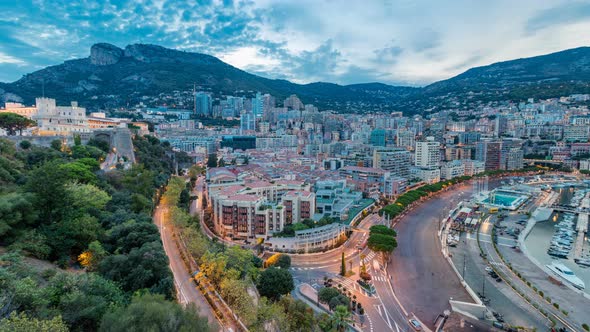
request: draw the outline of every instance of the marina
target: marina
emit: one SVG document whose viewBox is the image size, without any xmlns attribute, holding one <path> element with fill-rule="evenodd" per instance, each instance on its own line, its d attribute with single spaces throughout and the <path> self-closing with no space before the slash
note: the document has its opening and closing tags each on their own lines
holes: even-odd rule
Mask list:
<svg viewBox="0 0 590 332">
<path fill-rule="evenodd" d="M 554 186 L 553 189 L 558 196 L 553 206 L 567 207 L 568 212 L 562 212 L 566 209 L 556 208 L 547 220 L 538 222 L 533 228 L 525 240 L 526 247 L 532 258 L 547 268 L 563 282 L 571 285 L 588 293 L 588 289 L 580 286 L 590 283 L 590 256 L 589 243 L 587 238 L 588 218 L 587 208 L 590 200 L 590 192 L 586 186 L 570 184 L 566 185 Z M 567 273 L 560 273 L 554 264 L 558 264 L 562 271 L 570 271 Z M 571 283 L 572 277 L 578 278 L 580 282 Z"/>
</svg>

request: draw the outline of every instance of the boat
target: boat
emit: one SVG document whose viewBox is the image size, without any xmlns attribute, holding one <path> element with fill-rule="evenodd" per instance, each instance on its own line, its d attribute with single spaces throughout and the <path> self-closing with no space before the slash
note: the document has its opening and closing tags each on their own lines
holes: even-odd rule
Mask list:
<svg viewBox="0 0 590 332">
<path fill-rule="evenodd" d="M 546 267 L 558 276 L 571 284 L 575 287 L 579 289 L 585 289 L 585 283 L 579 278 L 567 267 L 563 264 L 558 262 L 553 262 L 550 264 L 546 265 Z"/>
<path fill-rule="evenodd" d="M 547 251 L 548 255 L 560 258 L 567 258 L 568 256 L 568 252 L 561 250 L 550 249 Z"/>
<path fill-rule="evenodd" d="M 590 259 L 586 258 L 577 258 L 573 260 L 578 264 L 584 267 L 590 267 Z"/>
</svg>

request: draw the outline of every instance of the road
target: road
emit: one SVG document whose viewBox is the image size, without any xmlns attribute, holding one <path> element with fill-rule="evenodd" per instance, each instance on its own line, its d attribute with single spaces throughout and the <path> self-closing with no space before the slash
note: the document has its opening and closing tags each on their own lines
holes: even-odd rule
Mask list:
<svg viewBox="0 0 590 332">
<path fill-rule="evenodd" d="M 362 244 L 367 239 L 369 227 L 376 224 L 386 224 L 384 220 L 376 214 L 371 214 L 365 218 L 353 232 L 348 241 L 340 248 L 323 253 L 300 255 L 292 255 L 292 271 L 296 284 L 305 282 L 317 289 L 321 288 L 324 277 L 332 278 L 336 284 L 340 284 L 357 297 L 357 301 L 361 303 L 365 309 L 364 323 L 361 329 L 372 332 L 381 331 L 392 331 L 399 332 L 411 330 L 406 316 L 396 299 L 390 283 L 390 278 L 383 266 L 380 258 L 367 248 L 360 250 L 356 248 L 358 244 Z M 376 292 L 372 295 L 366 293 L 356 282 L 360 273 L 361 255 L 365 260 L 367 270 L 372 276 Z M 341 263 L 341 256 L 344 251 L 347 269 L 352 270 L 354 274 L 349 277 L 343 277 L 339 275 Z M 358 323 L 361 317 L 356 317 Z"/>
<path fill-rule="evenodd" d="M 547 302 L 529 287 L 508 268 L 504 263 L 494 248 L 492 241 L 481 241 L 482 248 L 488 259 L 502 278 L 506 281 L 510 281 L 514 286 L 526 295 L 532 302 L 537 304 L 543 311 L 550 313 L 550 316 L 557 321 L 557 327 L 565 327 L 569 330 L 576 331 L 574 327 L 579 326 L 571 318 L 564 315 L 552 305 Z M 482 224 L 481 231 L 482 234 L 487 234 L 491 236 L 493 227 L 491 222 L 486 224 Z"/>
<path fill-rule="evenodd" d="M 489 308 L 503 316 L 504 320 L 512 326 L 521 326 L 540 331 L 545 331 L 549 329 L 548 321 L 531 306 L 521 298 L 504 282 L 499 282 L 489 276 L 485 271 L 487 263 L 481 256 L 477 242 L 477 235 L 474 233 L 461 234 L 461 240 L 456 248 L 449 248 L 453 260 L 455 265 L 460 272 L 464 274 L 465 281 L 470 285 L 473 290 L 479 294 Z M 499 244 L 512 247 L 517 243 L 513 238 L 502 238 Z M 481 243 L 489 243 L 491 239 L 485 236 L 480 236 Z M 487 221 L 485 221 L 482 227 L 487 229 Z"/>
<path fill-rule="evenodd" d="M 199 314 L 203 316 L 207 317 L 210 326 L 216 329 L 220 328 L 219 327 L 218 321 L 209 304 L 201 292 L 196 288 L 191 275 L 187 270 L 183 261 L 182 261 L 180 252 L 174 241 L 172 227 L 166 218 L 168 208 L 164 206 L 158 206 L 154 215 L 154 222 L 160 230 L 161 237 L 164 249 L 168 257 L 170 264 L 170 268 L 173 274 L 175 287 L 178 295 L 177 299 L 182 304 L 194 303 L 199 309 Z"/>
<path fill-rule="evenodd" d="M 469 302 L 473 302 L 449 264 L 442 254 L 440 241 L 437 235 L 442 217 L 448 215 L 448 211 L 453 208 L 458 202 L 471 196 L 473 189 L 470 184 L 459 184 L 444 192 L 440 193 L 424 202 L 408 212 L 395 226 L 398 245 L 392 256 L 392 262 L 388 267 L 388 272 L 393 278 L 393 286 L 398 298 L 406 310 L 415 314 L 423 323 L 432 328 L 435 320 L 445 310 L 450 308 L 449 299 Z"/>
</svg>

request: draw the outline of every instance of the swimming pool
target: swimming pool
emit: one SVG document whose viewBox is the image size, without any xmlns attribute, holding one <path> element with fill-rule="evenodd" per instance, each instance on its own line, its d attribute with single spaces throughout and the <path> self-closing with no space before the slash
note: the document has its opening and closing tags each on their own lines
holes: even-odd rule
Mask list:
<svg viewBox="0 0 590 332">
<path fill-rule="evenodd" d="M 492 206 L 500 207 L 508 209 L 513 210 L 517 208 L 528 199 L 528 196 L 524 194 L 513 192 L 509 192 L 497 190 L 490 193 L 488 197 L 483 200 L 482 203 Z"/>
<path fill-rule="evenodd" d="M 512 206 L 515 201 L 520 197 L 516 196 L 508 195 L 495 193 L 486 199 L 485 198 L 484 202 L 507 207 Z"/>
</svg>

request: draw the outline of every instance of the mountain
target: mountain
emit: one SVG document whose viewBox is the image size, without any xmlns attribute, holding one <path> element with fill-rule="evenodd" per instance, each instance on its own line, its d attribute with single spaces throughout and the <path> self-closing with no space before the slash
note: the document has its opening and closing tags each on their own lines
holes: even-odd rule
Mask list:
<svg viewBox="0 0 590 332">
<path fill-rule="evenodd" d="M 17 81 L 0 85 L 4 92 L 14 94 L 22 98 L 25 102 L 30 103 L 44 91 L 46 96 L 52 96 L 62 103 L 77 99 L 82 105 L 103 103 L 111 99 L 131 99 L 145 95 L 156 95 L 162 92 L 193 89 L 193 83 L 202 88 L 223 94 L 232 94 L 239 91 L 269 93 L 280 99 L 296 93 L 304 102 L 321 105 L 351 102 L 362 102 L 370 104 L 384 103 L 384 100 L 403 96 L 413 92 L 415 88 L 397 87 L 381 84 L 374 84 L 347 86 L 321 82 L 302 85 L 283 80 L 273 80 L 251 74 L 230 65 L 210 55 L 173 50 L 154 45 L 134 44 L 121 49 L 113 45 L 101 43 L 92 45 L 89 58 L 72 60 L 25 75 Z"/>
<path fill-rule="evenodd" d="M 432 111 L 448 108 L 469 108 L 483 102 L 507 100 L 518 101 L 531 97 L 538 98 L 558 97 L 575 93 L 590 93 L 590 47 L 581 47 L 541 56 L 507 61 L 470 69 L 460 75 L 419 88 L 394 86 L 378 83 L 343 85 L 321 82 L 300 85 L 284 80 L 270 79 L 254 75 L 234 67 L 210 55 L 168 49 L 160 46 L 139 44 L 129 45 L 122 49 L 110 44 L 102 43 L 91 46 L 90 57 L 68 61 L 31 73 L 12 83 L 0 83 L 0 95 L 6 99 L 16 100 L 21 99 L 30 104 L 44 91 L 45 95 L 54 97 L 64 104 L 73 99 L 90 108 L 95 108 L 133 104 L 145 95 L 156 95 L 177 90 L 190 90 L 195 82 L 200 88 L 209 90 L 217 94 L 251 94 L 257 91 L 274 95 L 279 100 L 295 93 L 306 103 L 312 103 L 323 108 L 341 111 L 362 111 L 397 110 L 412 114 L 427 110 Z"/>
</svg>

